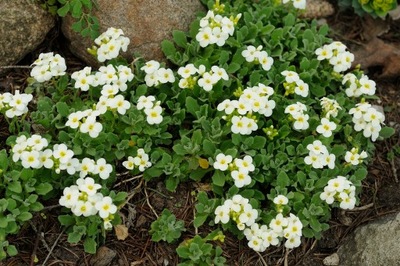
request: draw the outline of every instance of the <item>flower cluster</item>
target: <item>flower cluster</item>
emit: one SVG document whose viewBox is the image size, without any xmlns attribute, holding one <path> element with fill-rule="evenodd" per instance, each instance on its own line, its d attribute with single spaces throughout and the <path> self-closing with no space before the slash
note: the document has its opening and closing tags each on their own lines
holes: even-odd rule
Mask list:
<svg viewBox="0 0 400 266">
<path fill-rule="evenodd" d="M 160 105 L 161 103 L 160 101 L 156 101 L 155 97 L 151 95 L 149 96 L 142 96 L 144 95 L 140 96 L 138 100 L 137 107 L 138 110 L 142 110 L 142 108 L 147 116 L 146 120 L 148 124 L 152 125 L 155 124 L 160 124 L 163 120 L 163 116 L 161 115 L 162 111 L 162 109 Z"/>
<path fill-rule="evenodd" d="M 224 17 L 220 15 L 215 15 L 213 11 L 210 10 L 200 21 L 200 27 L 199 31 L 196 36 L 196 39 L 199 43 L 201 47 L 205 47 L 211 44 L 216 44 L 219 46 L 223 46 L 228 38 L 233 35 L 235 28 L 235 21 L 238 21 L 241 16 L 240 14 L 233 20 L 227 17 Z"/>
<path fill-rule="evenodd" d="M 360 79 L 358 79 L 356 75 L 352 73 L 349 73 L 344 76 L 343 77 L 342 84 L 347 86 L 345 92 L 348 97 L 358 97 L 362 95 L 374 95 L 376 91 L 376 85 L 375 81 L 368 79 L 370 78 L 366 75 L 362 74 Z"/>
<path fill-rule="evenodd" d="M 309 85 L 302 80 L 300 79 L 299 74 L 293 71 L 286 70 L 281 72 L 282 75 L 285 76 L 285 81 L 284 85 L 285 91 L 286 89 L 285 95 L 293 94 L 294 93 L 303 97 L 307 97 L 309 93 Z"/>
<path fill-rule="evenodd" d="M 356 201 L 355 194 L 355 186 L 345 176 L 339 176 L 335 178 L 330 180 L 329 180 L 327 185 L 324 187 L 324 191 L 320 194 L 320 198 L 325 201 L 329 204 L 333 204 L 336 201 L 340 203 L 340 208 L 345 209 L 353 209 L 355 205 Z"/>
<path fill-rule="evenodd" d="M 337 117 L 339 110 L 343 109 L 342 108 L 338 103 L 336 100 L 327 98 L 328 97 L 324 97 L 320 99 L 320 104 L 322 108 L 322 116 L 328 119 L 331 117 Z"/>
<path fill-rule="evenodd" d="M 106 60 L 110 60 L 119 56 L 120 51 L 126 52 L 128 46 L 130 42 L 129 38 L 124 36 L 122 29 L 117 29 L 112 27 L 107 29 L 107 31 L 103 33 L 93 41 L 99 47 L 95 47 L 91 50 L 94 50 L 97 56 L 97 60 L 100 62 L 105 62 Z"/>
<path fill-rule="evenodd" d="M 12 158 L 14 162 L 21 161 L 21 165 L 26 168 L 38 169 L 44 167 L 48 169 L 54 169 L 58 174 L 62 170 L 66 170 L 69 175 L 73 175 L 78 171 L 81 178 L 85 177 L 89 174 L 98 175 L 102 179 L 108 179 L 114 168 L 104 160 L 106 159 L 101 158 L 96 161 L 89 158 L 84 158 L 81 163 L 77 158 L 74 158 L 74 152 L 68 148 L 65 144 L 55 144 L 52 149 L 46 149 L 48 146 L 48 140 L 36 134 L 35 134 L 27 138 L 24 134 L 18 137 L 15 144 L 12 148 L 13 157 Z"/>
<path fill-rule="evenodd" d="M 237 194 L 231 198 L 224 201 L 223 205 L 219 206 L 215 209 L 215 223 L 219 223 L 226 224 L 231 220 L 235 222 L 239 230 L 243 230 L 247 227 L 251 227 L 255 222 L 258 217 L 258 211 L 251 206 L 248 199 L 241 196 L 241 195 Z"/>
<path fill-rule="evenodd" d="M 320 48 L 316 49 L 315 53 L 318 57 L 316 58 L 321 61 L 324 60 L 329 60 L 329 64 L 333 66 L 334 71 L 338 73 L 343 72 L 351 68 L 351 65 L 354 60 L 354 55 L 350 52 L 345 50 L 347 48 L 342 42 L 336 41 L 329 44 L 327 44 Z"/>
<path fill-rule="evenodd" d="M 34 66 L 30 73 L 31 76 L 38 82 L 44 82 L 49 80 L 53 77 L 65 75 L 67 67 L 66 66 L 65 59 L 58 54 L 54 55 L 53 51 L 48 53 L 41 53 L 38 59 L 34 61 L 32 65 Z"/>
<path fill-rule="evenodd" d="M 247 88 L 242 92 L 240 92 L 239 100 L 232 100 L 226 99 L 216 107 L 218 111 L 224 111 L 227 116 L 222 117 L 228 120 L 232 123 L 231 128 L 232 133 L 244 135 L 249 135 L 258 129 L 256 118 L 252 115 L 257 114 L 262 115 L 266 117 L 270 117 L 276 105 L 275 101 L 268 98 L 275 92 L 272 88 L 261 83 L 256 86 Z"/>
<path fill-rule="evenodd" d="M 297 247 L 301 244 L 301 240 L 303 224 L 301 222 L 298 217 L 291 213 L 290 212 L 289 217 L 285 217 L 279 212 L 274 219 L 270 222 L 269 227 L 266 225 L 259 225 L 258 223 L 254 223 L 251 227 L 245 229 L 244 234 L 248 242 L 248 246 L 254 250 L 259 252 L 263 252 L 270 246 L 278 246 L 283 238 L 285 241 L 285 248 L 293 248 Z"/>
<path fill-rule="evenodd" d="M 125 168 L 129 170 L 133 170 L 136 166 L 142 173 L 146 169 L 152 166 L 152 164 L 149 159 L 149 155 L 145 153 L 144 149 L 140 148 L 137 152 L 137 156 L 134 157 L 130 156 L 129 155 L 128 160 L 123 162 L 122 164 Z"/>
<path fill-rule="evenodd" d="M 361 153 L 357 153 L 359 152 L 358 148 L 353 147 L 350 151 L 346 151 L 345 157 L 345 161 L 348 163 L 352 165 L 357 165 L 363 162 L 363 159 L 367 158 L 368 156 L 366 152 L 365 151 L 361 151 Z"/>
<path fill-rule="evenodd" d="M 99 111 L 97 111 L 90 109 L 86 109 L 88 110 L 74 112 L 69 114 L 68 119 L 67 123 L 66 121 L 66 126 L 67 126 L 74 129 L 79 128 L 80 132 L 85 133 L 89 133 L 90 137 L 95 138 L 99 135 L 103 128 L 102 124 L 96 121 L 98 115 L 100 115 Z"/>
<path fill-rule="evenodd" d="M 309 117 L 310 116 L 304 112 L 307 111 L 307 108 L 303 103 L 299 102 L 294 103 L 296 104 L 292 104 L 286 107 L 284 112 L 290 114 L 291 118 L 294 122 L 293 124 L 293 128 L 297 130 L 305 130 L 309 128 L 309 122 L 308 124 Z"/>
<path fill-rule="evenodd" d="M 328 151 L 326 146 L 322 144 L 322 142 L 318 140 L 315 140 L 312 144 L 308 144 L 306 148 L 309 150 L 309 155 L 304 158 L 304 162 L 308 165 L 312 165 L 312 167 L 316 169 L 320 169 L 326 166 L 327 166 L 331 169 L 335 169 L 335 162 L 336 156 L 332 153 L 331 155 Z"/>
<path fill-rule="evenodd" d="M 253 62 L 259 64 L 261 64 L 262 68 L 266 71 L 270 70 L 274 62 L 273 58 L 269 56 L 267 52 L 266 51 L 262 51 L 263 46 L 259 45 L 257 48 L 251 45 L 248 45 L 246 49 L 242 51 L 241 55 L 244 57 L 247 62 Z"/>
<path fill-rule="evenodd" d="M 293 6 L 298 9 L 305 9 L 306 7 L 306 0 L 282 0 L 282 3 L 285 4 L 289 2 L 293 2 Z"/>
<path fill-rule="evenodd" d="M 33 98 L 34 97 L 30 94 L 20 93 L 19 90 L 16 90 L 14 95 L 10 93 L 6 92 L 7 93 L 0 93 L 0 112 L 5 112 L 6 117 L 11 118 L 25 114 L 28 112 L 28 105 Z"/>
<path fill-rule="evenodd" d="M 255 167 L 253 163 L 253 158 L 248 155 L 244 156 L 244 158 L 240 159 L 236 158 L 233 160 L 232 156 L 223 154 L 224 153 L 219 153 L 216 157 L 216 159 L 213 165 L 214 168 L 223 171 L 229 170 L 232 178 L 236 187 L 240 188 L 250 184 L 252 180 L 249 173 L 254 171 Z"/>
<path fill-rule="evenodd" d="M 225 69 L 217 66 L 212 66 L 210 71 L 207 72 L 205 65 L 200 65 L 197 69 L 193 64 L 189 64 L 185 66 L 178 69 L 178 73 L 181 77 L 179 83 L 179 87 L 183 89 L 188 88 L 193 89 L 196 83 L 202 88 L 206 91 L 211 91 L 214 85 L 218 83 L 222 79 L 228 81 L 229 77 Z"/>
<path fill-rule="evenodd" d="M 172 83 L 175 81 L 175 77 L 173 72 L 171 69 L 162 67 L 161 68 L 161 64 L 157 61 L 153 60 L 149 60 L 151 61 L 146 62 L 144 66 L 140 68 L 142 70 L 146 73 L 145 78 L 146 85 L 149 87 L 158 86 L 159 84 Z"/>
<path fill-rule="evenodd" d="M 88 91 L 90 87 L 104 86 L 102 89 L 102 96 L 110 96 L 115 95 L 119 92 L 126 91 L 127 87 L 127 83 L 133 80 L 134 76 L 132 72 L 131 68 L 123 65 L 114 66 L 110 64 L 106 66 L 101 66 L 97 72 L 91 73 L 91 67 L 86 67 L 79 71 L 72 73 L 71 77 L 75 82 L 74 87 L 83 91 Z M 109 87 L 113 87 L 112 93 L 107 92 L 109 89 Z"/>
<path fill-rule="evenodd" d="M 111 220 L 113 220 L 113 216 L 117 211 L 117 207 L 109 196 L 105 196 L 97 191 L 101 188 L 101 185 L 96 183 L 93 178 L 88 177 L 86 178 L 80 178 L 76 181 L 76 185 L 64 188 L 63 194 L 59 200 L 60 205 L 70 209 L 74 215 L 87 217 L 89 216 L 98 215 L 104 220 L 104 229 L 111 229 L 112 227 Z"/>
<path fill-rule="evenodd" d="M 354 129 L 358 132 L 363 131 L 363 135 L 367 138 L 371 137 L 371 140 L 374 141 L 378 138 L 381 127 L 385 119 L 384 115 L 371 105 L 367 102 L 362 102 L 355 105 L 357 106 L 352 108 L 348 111 L 353 117 Z"/>
</svg>

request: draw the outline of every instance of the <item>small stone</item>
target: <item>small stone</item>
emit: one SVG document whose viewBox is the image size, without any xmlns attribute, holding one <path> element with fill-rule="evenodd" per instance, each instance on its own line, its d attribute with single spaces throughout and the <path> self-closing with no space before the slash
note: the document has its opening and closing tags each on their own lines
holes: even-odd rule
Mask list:
<svg viewBox="0 0 400 266">
<path fill-rule="evenodd" d="M 337 253 L 333 253 L 333 254 L 327 257 L 323 260 L 323 264 L 327 266 L 335 266 L 339 265 L 339 255 Z"/>
<path fill-rule="evenodd" d="M 90 259 L 89 264 L 93 266 L 105 266 L 109 265 L 116 255 L 117 253 L 113 250 L 105 246 L 103 246 L 99 248 L 94 256 Z"/>
</svg>

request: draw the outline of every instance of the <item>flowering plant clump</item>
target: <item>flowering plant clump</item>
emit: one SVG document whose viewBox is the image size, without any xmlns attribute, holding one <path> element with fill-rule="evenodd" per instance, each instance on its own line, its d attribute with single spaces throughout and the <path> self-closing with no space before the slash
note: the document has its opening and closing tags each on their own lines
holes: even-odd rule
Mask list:
<svg viewBox="0 0 400 266">
<path fill-rule="evenodd" d="M 121 29 L 110 28 L 95 41 L 97 46 L 90 51 L 104 65 L 97 69 L 86 67 L 69 75 L 63 73 L 65 69 L 43 54 L 37 64 L 43 71 L 33 71 L 31 82 L 19 104 L 24 105 L 23 118 L 12 117 L 14 125 L 22 123 L 25 129 L 10 125 L 9 149 L 0 152 L 1 175 L 5 185 L 0 187 L 4 195 L 18 198 L 20 205 L 8 198 L 0 199 L 4 213 L 0 218 L 0 236 L 4 238 L 10 233 L 16 233 L 21 223 L 32 218 L 31 212 L 44 208 L 37 200 L 39 196 L 47 199 L 56 198 L 63 208 L 59 220 L 67 229 L 69 243 L 76 243 L 82 240 L 86 251 L 93 253 L 106 236 L 106 232 L 122 222 L 119 213 L 125 202 L 127 193 L 114 190 L 127 174 L 144 181 L 163 180 L 168 190 L 175 191 L 181 182 L 199 182 L 208 184 L 209 190 L 193 192 L 197 200 L 193 225 L 198 232 L 203 224 L 218 227 L 217 231 L 204 238 L 198 235 L 184 242 L 176 249 L 185 266 L 191 262 L 223 264 L 221 247 L 213 248 L 209 241 L 224 240 L 223 232 L 229 231 L 241 238 L 246 238 L 249 247 L 260 252 L 283 243 L 286 248 L 298 248 L 303 238 L 319 238 L 328 225 L 332 206 L 350 210 L 357 204 L 362 181 L 367 175 L 367 165 L 373 154 L 375 141 L 392 135 L 394 130 L 384 125 L 384 114 L 372 105 L 377 85 L 359 69 L 350 70 L 353 57 L 344 44 L 327 39 L 328 27 L 297 18 L 297 9 L 303 7 L 304 1 L 293 1 L 294 9 L 273 0 L 246 4 L 242 1 L 206 2 L 210 11 L 193 22 L 189 32 L 173 31 L 173 41 L 164 40 L 161 47 L 170 64 L 139 58 L 130 64 L 118 56 L 129 43 Z M 170 213 L 152 227 L 154 239 L 177 240 L 183 228 Z M 13 96 L 7 94 L 2 112 L 10 110 Z M 24 108 L 32 98 L 31 92 L 37 99 L 29 111 Z M 10 256 L 16 249 L 8 244 Z"/>
<path fill-rule="evenodd" d="M 375 18 L 375 17 L 379 17 L 383 19 L 385 18 L 389 11 L 394 10 L 397 6 L 397 1 L 395 0 L 359 0 L 355 1 L 351 0 L 339 0 L 339 5 L 346 8 L 353 8 L 355 13 L 361 16 L 368 14 Z"/>
</svg>

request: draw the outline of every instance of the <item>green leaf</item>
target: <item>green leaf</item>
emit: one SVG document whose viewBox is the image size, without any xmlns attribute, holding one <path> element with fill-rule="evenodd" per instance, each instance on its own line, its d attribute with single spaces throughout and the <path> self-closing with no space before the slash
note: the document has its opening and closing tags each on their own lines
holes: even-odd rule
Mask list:
<svg viewBox="0 0 400 266">
<path fill-rule="evenodd" d="M 296 21 L 296 17 L 291 13 L 288 14 L 288 15 L 283 18 L 283 23 L 284 21 L 285 26 L 292 26 L 294 25 Z"/>
<path fill-rule="evenodd" d="M 75 217 L 74 217 L 71 215 L 60 215 L 59 214 L 58 219 L 61 224 L 61 225 L 68 226 L 74 225 L 76 221 L 75 222 Z"/>
<path fill-rule="evenodd" d="M 20 194 L 22 191 L 22 187 L 20 182 L 19 181 L 16 181 L 12 182 L 7 185 L 7 189 L 18 194 Z"/>
<path fill-rule="evenodd" d="M 68 105 L 64 102 L 58 102 L 56 105 L 57 111 L 62 117 L 66 117 L 70 114 Z"/>
<path fill-rule="evenodd" d="M 19 253 L 18 252 L 15 246 L 13 245 L 8 245 L 6 249 L 8 255 L 11 256 L 15 256 Z"/>
<path fill-rule="evenodd" d="M 86 238 L 84 242 L 84 248 L 85 252 L 89 253 L 90 254 L 95 254 L 96 252 L 97 245 L 95 240 L 92 238 Z"/>
<path fill-rule="evenodd" d="M 194 116 L 197 117 L 196 114 L 196 112 L 200 110 L 200 107 L 197 101 L 193 98 L 189 96 L 189 97 L 186 98 L 186 102 L 185 103 L 187 112 L 188 112 Z"/>
<path fill-rule="evenodd" d="M 187 40 L 186 34 L 183 31 L 175 30 L 173 32 L 173 39 L 178 46 L 184 48 L 186 48 L 188 43 Z"/>
<path fill-rule="evenodd" d="M 207 219 L 209 215 L 207 214 L 198 214 L 196 213 L 193 223 L 193 225 L 197 228 L 198 228 L 204 224 L 204 223 Z"/>
<path fill-rule="evenodd" d="M 227 72 L 230 74 L 234 73 L 240 69 L 241 67 L 241 65 L 237 63 L 233 62 L 228 66 Z"/>
<path fill-rule="evenodd" d="M 66 15 L 69 11 L 70 10 L 70 6 L 69 2 L 66 2 L 66 4 L 60 8 L 58 9 L 57 14 L 61 17 L 65 17 Z"/>
<path fill-rule="evenodd" d="M 383 127 L 379 133 L 380 137 L 384 138 L 388 138 L 392 136 L 393 134 L 394 136 L 395 130 L 395 129 L 390 127 L 384 126 L 386 127 Z"/>
<path fill-rule="evenodd" d="M 71 13 L 72 17 L 76 18 L 80 18 L 81 17 L 83 12 L 82 11 L 82 4 L 80 0 L 76 1 L 75 1 L 73 6 L 72 11 Z"/>
<path fill-rule="evenodd" d="M 171 41 L 167 40 L 163 40 L 161 43 L 161 48 L 164 54 L 167 58 L 174 58 L 174 57 L 176 53 L 176 49 L 174 45 Z"/>
<path fill-rule="evenodd" d="M 216 170 L 213 176 L 212 175 L 212 180 L 214 184 L 221 187 L 224 186 L 226 178 L 225 174 L 222 171 Z"/>
<path fill-rule="evenodd" d="M 41 195 L 45 195 L 50 192 L 53 188 L 51 184 L 49 183 L 40 183 L 39 185 L 35 187 L 35 190 L 37 194 Z"/>
<path fill-rule="evenodd" d="M 23 212 L 17 216 L 17 218 L 19 221 L 24 222 L 30 220 L 32 218 L 32 214 L 28 212 Z"/>
<path fill-rule="evenodd" d="M 83 21 L 81 20 L 77 20 L 79 21 L 74 22 L 71 27 L 73 31 L 78 32 L 78 33 L 82 31 L 83 27 Z"/>
<path fill-rule="evenodd" d="M 206 155 L 211 156 L 213 156 L 216 150 L 215 144 L 209 140 L 208 139 L 204 139 L 203 144 L 203 151 L 204 151 Z"/>
<path fill-rule="evenodd" d="M 290 184 L 290 180 L 288 176 L 285 171 L 280 171 L 277 177 L 277 186 L 278 186 L 282 188 L 283 188 L 289 185 Z"/>
<path fill-rule="evenodd" d="M 5 149 L 4 149 L 0 151 L 0 168 L 1 172 L 2 172 L 6 171 L 8 167 L 9 161 L 7 153 Z"/>
<path fill-rule="evenodd" d="M 80 234 L 76 232 L 72 232 L 68 234 L 68 242 L 74 244 L 78 243 L 81 239 L 82 238 L 82 234 Z"/>
</svg>

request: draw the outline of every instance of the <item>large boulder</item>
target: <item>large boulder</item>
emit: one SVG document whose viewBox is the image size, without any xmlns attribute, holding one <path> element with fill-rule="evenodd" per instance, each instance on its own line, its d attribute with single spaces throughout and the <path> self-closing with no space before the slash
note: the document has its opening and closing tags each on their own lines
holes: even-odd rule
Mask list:
<svg viewBox="0 0 400 266">
<path fill-rule="evenodd" d="M 400 212 L 399 214 L 386 217 L 357 228 L 342 246 L 338 249 L 339 261 L 339 265 L 343 266 L 362 265 L 375 266 L 388 265 L 399 265 L 400 259 Z"/>
<path fill-rule="evenodd" d="M 122 29 L 131 42 L 128 48 L 128 52 L 123 55 L 131 60 L 133 53 L 138 53 L 147 60 L 153 59 L 158 60 L 163 60 L 163 55 L 160 44 L 165 39 L 171 39 L 173 30 L 180 30 L 187 31 L 192 21 L 196 18 L 196 14 L 200 11 L 205 11 L 205 8 L 199 0 L 165 0 L 161 1 L 157 0 L 121 0 L 117 1 L 103 0 L 98 0 L 98 9 L 94 10 L 93 15 L 97 17 L 100 23 L 100 32 L 104 32 L 107 28 L 112 27 Z M 97 65 L 96 59 L 85 50 L 93 45 L 93 41 L 89 38 L 83 38 L 80 34 L 73 31 L 71 27 L 75 20 L 70 17 L 63 18 L 62 29 L 64 34 L 70 42 L 70 49 L 75 55 L 83 60 L 90 65 L 95 66 Z"/>
<path fill-rule="evenodd" d="M 30 52 L 34 50 L 45 38 L 45 37 L 55 23 L 55 18 L 43 9 L 35 1 L 23 0 L 0 0 L 0 67 L 3 66 L 14 65 Z M 5 73 L 6 69 L 0 69 L 0 75 Z"/>
</svg>

